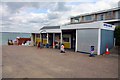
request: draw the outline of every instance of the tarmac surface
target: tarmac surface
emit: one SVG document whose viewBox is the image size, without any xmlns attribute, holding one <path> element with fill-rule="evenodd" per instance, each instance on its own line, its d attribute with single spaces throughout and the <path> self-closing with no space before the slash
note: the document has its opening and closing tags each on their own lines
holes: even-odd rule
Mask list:
<svg viewBox="0 0 120 80">
<path fill-rule="evenodd" d="M 67 50 L 65 54 L 64 53 L 62 54 L 61 55 L 60 50 L 56 49 L 52 49 L 46 48 L 39 49 L 36 47 L 18 46 L 2 46 L 2 77 L 5 78 L 118 78 L 118 56 L 117 54 L 103 55 L 93 57 L 89 57 L 89 54 L 84 54 Z"/>
</svg>

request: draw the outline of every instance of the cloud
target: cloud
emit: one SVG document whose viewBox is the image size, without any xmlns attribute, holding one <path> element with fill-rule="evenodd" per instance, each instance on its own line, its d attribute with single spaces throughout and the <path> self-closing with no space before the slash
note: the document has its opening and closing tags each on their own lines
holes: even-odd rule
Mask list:
<svg viewBox="0 0 120 80">
<path fill-rule="evenodd" d="M 76 6 L 77 5 L 72 5 L 71 15 L 73 16 L 82 14 L 87 13 L 95 12 L 107 9 L 109 9 L 117 7 L 118 3 L 119 0 L 98 0 L 97 2 L 93 3 L 80 3 L 80 4 Z"/>
<path fill-rule="evenodd" d="M 50 20 L 60 18 L 62 15 L 58 12 L 51 12 L 47 14 L 48 19 Z"/>
<path fill-rule="evenodd" d="M 58 3 L 57 4 L 54 11 L 66 11 L 70 10 L 70 8 L 64 4 L 67 4 L 64 2 L 60 2 Z"/>
<path fill-rule="evenodd" d="M 72 16 L 80 15 L 81 14 L 93 12 L 106 9 L 113 8 L 117 6 L 119 0 L 97 0 L 99 1 L 89 3 L 85 2 L 6 2 L 0 3 L 0 14 L 1 18 L 0 18 L 2 29 L 3 31 L 26 32 L 37 32 L 40 28 L 44 26 L 59 25 L 64 24 L 70 22 L 69 18 Z"/>
<path fill-rule="evenodd" d="M 3 2 L 4 4 L 7 5 L 8 9 L 10 10 L 11 13 L 19 12 L 21 10 L 25 9 L 25 8 L 35 8 L 35 9 L 51 9 L 52 10 L 52 8 L 54 8 L 56 6 L 57 3 L 56 2 Z M 54 6 L 54 7 L 53 6 Z"/>
<path fill-rule="evenodd" d="M 8 10 L 7 6 L 2 3 L 0 3 L 0 18 L 2 18 L 2 16 L 7 16 L 9 14 L 9 10 Z"/>
<path fill-rule="evenodd" d="M 7 5 L 9 10 L 12 12 L 20 11 L 18 10 L 21 9 L 21 8 L 26 6 L 27 4 L 28 3 L 24 3 L 20 2 L 22 3 L 14 2 L 6 2 L 5 4 Z"/>
</svg>

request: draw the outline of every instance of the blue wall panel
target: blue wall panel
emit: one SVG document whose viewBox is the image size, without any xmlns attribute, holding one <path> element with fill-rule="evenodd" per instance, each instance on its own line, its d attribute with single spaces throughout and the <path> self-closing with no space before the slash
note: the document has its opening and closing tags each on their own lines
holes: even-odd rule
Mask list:
<svg viewBox="0 0 120 80">
<path fill-rule="evenodd" d="M 114 45 L 114 31 L 108 30 L 103 30 L 102 28 L 101 33 L 101 45 L 100 49 L 101 47 L 100 52 L 101 54 L 105 53 L 106 49 L 106 45 L 108 44 L 108 48 L 111 49 Z"/>
</svg>

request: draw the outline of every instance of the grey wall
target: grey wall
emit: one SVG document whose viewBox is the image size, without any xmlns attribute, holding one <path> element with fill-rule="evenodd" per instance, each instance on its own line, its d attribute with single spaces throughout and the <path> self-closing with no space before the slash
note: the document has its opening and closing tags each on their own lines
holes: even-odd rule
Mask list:
<svg viewBox="0 0 120 80">
<path fill-rule="evenodd" d="M 120 7 L 120 0 L 118 3 L 118 7 Z"/>
<path fill-rule="evenodd" d="M 107 43 L 110 50 L 114 45 L 114 32 L 109 30 L 101 30 L 101 46 L 100 53 L 103 54 L 106 50 L 106 45 Z"/>
<path fill-rule="evenodd" d="M 114 22 L 115 27 L 116 26 L 120 26 L 120 21 L 118 22 Z"/>
<path fill-rule="evenodd" d="M 115 13 L 115 19 L 120 19 L 120 10 L 116 10 Z"/>
<path fill-rule="evenodd" d="M 81 30 L 77 30 L 77 38 L 78 36 L 77 41 L 77 51 L 87 52 L 90 53 L 90 46 L 95 46 L 95 53 L 97 53 L 98 41 L 98 29 L 79 29 Z"/>
<path fill-rule="evenodd" d="M 118 12 L 118 19 L 120 19 L 120 9 Z"/>
</svg>

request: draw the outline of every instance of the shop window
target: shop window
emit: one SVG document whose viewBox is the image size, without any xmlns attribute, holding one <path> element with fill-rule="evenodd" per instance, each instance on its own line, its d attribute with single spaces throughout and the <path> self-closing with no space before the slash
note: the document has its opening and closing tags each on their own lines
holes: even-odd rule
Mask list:
<svg viewBox="0 0 120 80">
<path fill-rule="evenodd" d="M 69 38 L 63 38 L 64 43 L 65 42 L 69 42 Z"/>
<path fill-rule="evenodd" d="M 47 35 L 44 34 L 43 37 L 45 40 L 47 37 Z"/>
<path fill-rule="evenodd" d="M 39 38 L 40 38 L 40 34 L 37 34 L 36 37 Z"/>
<path fill-rule="evenodd" d="M 100 20 L 103 20 L 104 17 L 102 13 L 100 16 Z"/>
<path fill-rule="evenodd" d="M 110 16 L 112 15 L 112 12 L 108 12 L 107 15 Z"/>
<path fill-rule="evenodd" d="M 80 18 L 78 17 L 74 17 L 76 18 L 71 18 L 71 22 L 75 22 L 75 23 L 80 21 Z"/>
<path fill-rule="evenodd" d="M 107 12 L 106 15 L 106 19 L 111 19 L 112 17 L 112 12 Z"/>
<path fill-rule="evenodd" d="M 85 21 L 91 21 L 92 19 L 92 17 L 93 16 L 89 15 L 84 17 L 85 19 Z"/>
</svg>

